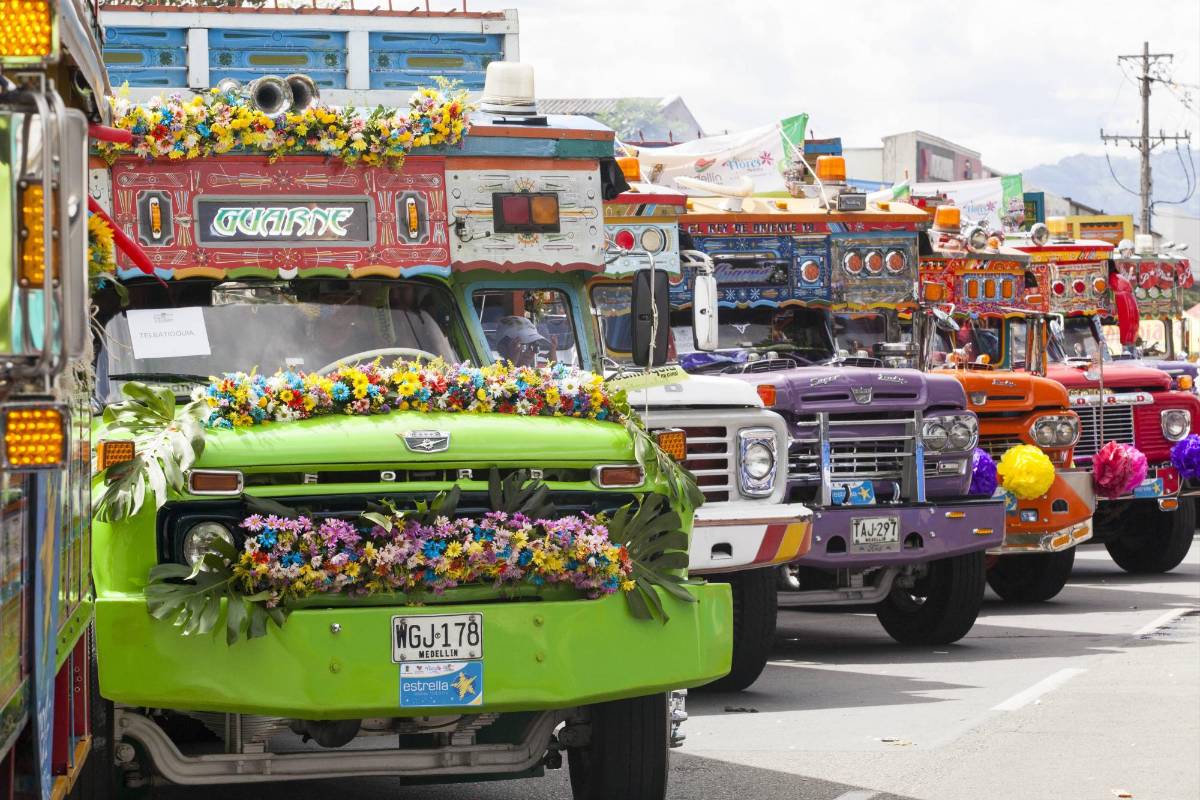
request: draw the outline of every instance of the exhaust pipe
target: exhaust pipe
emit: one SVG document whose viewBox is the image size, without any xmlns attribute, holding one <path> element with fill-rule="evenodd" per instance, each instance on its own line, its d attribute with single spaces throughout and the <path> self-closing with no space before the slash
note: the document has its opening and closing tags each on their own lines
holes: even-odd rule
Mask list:
<svg viewBox="0 0 1200 800">
<path fill-rule="evenodd" d="M 241 82 L 233 78 L 223 78 L 215 87 L 218 93 L 225 95 L 241 95 L 243 88 Z"/>
</svg>

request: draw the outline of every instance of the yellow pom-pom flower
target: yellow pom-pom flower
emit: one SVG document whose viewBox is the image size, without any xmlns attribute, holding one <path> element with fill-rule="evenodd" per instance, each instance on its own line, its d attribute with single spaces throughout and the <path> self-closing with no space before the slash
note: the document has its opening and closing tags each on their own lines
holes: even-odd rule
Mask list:
<svg viewBox="0 0 1200 800">
<path fill-rule="evenodd" d="M 1023 444 L 1015 446 L 1006 451 L 997 465 L 997 471 L 1003 488 L 1020 498 L 1028 500 L 1040 497 L 1046 493 L 1053 484 L 1055 473 L 1054 465 L 1044 452 L 1037 447 Z"/>
</svg>

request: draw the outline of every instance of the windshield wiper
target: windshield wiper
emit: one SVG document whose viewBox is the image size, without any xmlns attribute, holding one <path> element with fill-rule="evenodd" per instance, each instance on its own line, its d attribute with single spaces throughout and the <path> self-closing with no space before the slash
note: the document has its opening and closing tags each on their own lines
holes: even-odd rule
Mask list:
<svg viewBox="0 0 1200 800">
<path fill-rule="evenodd" d="M 206 376 L 184 373 L 135 372 L 111 374 L 107 377 L 111 380 L 126 380 L 150 381 L 162 383 L 185 382 L 199 384 L 209 384 L 210 378 Z"/>
</svg>

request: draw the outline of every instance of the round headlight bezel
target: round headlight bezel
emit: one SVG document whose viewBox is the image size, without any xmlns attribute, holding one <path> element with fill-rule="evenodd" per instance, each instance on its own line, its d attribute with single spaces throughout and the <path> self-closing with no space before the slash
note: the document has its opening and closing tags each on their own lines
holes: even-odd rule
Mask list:
<svg viewBox="0 0 1200 800">
<path fill-rule="evenodd" d="M 922 432 L 922 441 L 928 449 L 939 452 L 945 450 L 949 443 L 949 431 L 943 423 L 938 419 L 928 421 L 923 425 Z"/>
<path fill-rule="evenodd" d="M 225 524 L 211 520 L 207 520 L 192 525 L 186 532 L 181 542 L 181 547 L 180 551 L 185 564 L 194 568 L 208 551 L 208 545 L 217 537 L 224 539 L 229 545 L 235 545 L 235 540 L 232 532 Z M 206 569 L 201 565 L 201 571 Z"/>
<path fill-rule="evenodd" d="M 956 451 L 962 451 L 970 449 L 974 446 L 977 434 L 962 418 L 956 419 L 949 429 L 949 441 L 951 448 Z"/>
<path fill-rule="evenodd" d="M 642 231 L 639 240 L 643 249 L 652 254 L 656 254 L 662 251 L 667 246 L 667 237 L 662 229 L 655 227 L 648 227 Z"/>
<path fill-rule="evenodd" d="M 1191 422 L 1190 413 L 1185 409 L 1164 409 L 1160 415 L 1160 424 L 1163 435 L 1168 441 L 1175 442 L 1182 440 L 1191 432 Z"/>
</svg>

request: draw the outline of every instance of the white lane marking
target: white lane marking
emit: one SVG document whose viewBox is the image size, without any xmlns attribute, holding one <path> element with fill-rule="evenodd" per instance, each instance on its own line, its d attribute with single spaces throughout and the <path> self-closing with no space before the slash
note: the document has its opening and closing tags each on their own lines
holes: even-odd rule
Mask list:
<svg viewBox="0 0 1200 800">
<path fill-rule="evenodd" d="M 868 790 L 852 790 L 836 797 L 834 800 L 870 800 L 875 797 L 879 796 L 879 792 Z"/>
<path fill-rule="evenodd" d="M 1177 608 L 1166 612 L 1156 619 L 1134 632 L 1133 636 L 1138 637 L 1146 636 L 1161 628 L 1165 627 L 1184 615 L 1188 614 L 1195 610 L 1195 606 L 1191 606 L 1183 608 Z"/>
<path fill-rule="evenodd" d="M 1050 691 L 1065 683 L 1076 676 L 1084 673 L 1088 670 L 1081 668 L 1064 668 L 993 707 L 992 710 L 999 711 L 1012 711 L 1020 709 Z"/>
</svg>

